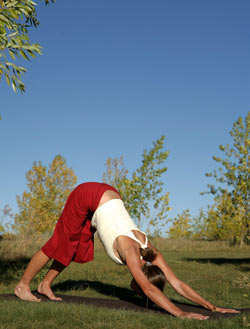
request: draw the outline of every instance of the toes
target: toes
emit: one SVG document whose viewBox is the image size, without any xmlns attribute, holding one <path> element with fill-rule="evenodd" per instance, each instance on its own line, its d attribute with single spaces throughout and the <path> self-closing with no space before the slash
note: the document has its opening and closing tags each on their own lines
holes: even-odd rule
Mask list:
<svg viewBox="0 0 250 329">
<path fill-rule="evenodd" d="M 58 301 L 62 301 L 62 298 L 58 297 L 54 297 L 56 298 L 54 300 Z"/>
<path fill-rule="evenodd" d="M 58 301 L 62 301 L 62 298 L 54 296 L 48 298 L 51 300 Z"/>
<path fill-rule="evenodd" d="M 37 302 L 41 302 L 41 299 L 36 299 L 38 298 L 34 299 L 33 299 L 29 301 Z"/>
</svg>

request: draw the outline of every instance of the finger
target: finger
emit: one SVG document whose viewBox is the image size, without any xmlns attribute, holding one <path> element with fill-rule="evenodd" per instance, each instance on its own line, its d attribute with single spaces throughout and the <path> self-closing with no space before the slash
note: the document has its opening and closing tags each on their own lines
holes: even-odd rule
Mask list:
<svg viewBox="0 0 250 329">
<path fill-rule="evenodd" d="M 216 311 L 222 313 L 242 313 L 240 311 L 233 309 L 228 309 L 220 308 Z"/>
<path fill-rule="evenodd" d="M 191 314 L 191 318 L 201 320 L 205 320 L 209 318 L 209 316 L 206 316 L 201 314 L 195 313 L 191 313 L 190 316 Z"/>
<path fill-rule="evenodd" d="M 226 313 L 242 313 L 240 311 L 233 309 L 228 309 L 227 308 Z"/>
</svg>

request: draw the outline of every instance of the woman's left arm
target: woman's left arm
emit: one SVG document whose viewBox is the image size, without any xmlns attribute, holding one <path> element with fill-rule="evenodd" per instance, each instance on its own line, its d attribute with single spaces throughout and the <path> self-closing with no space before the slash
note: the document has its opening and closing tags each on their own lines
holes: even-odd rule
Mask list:
<svg viewBox="0 0 250 329">
<path fill-rule="evenodd" d="M 159 267 L 163 272 L 164 273 L 167 280 L 174 289 L 181 295 L 187 299 L 200 305 L 209 310 L 214 312 L 227 313 L 241 313 L 238 311 L 233 309 L 223 308 L 217 307 L 207 301 L 184 282 L 178 279 L 174 273 L 165 261 L 161 253 L 157 251 L 157 256 L 155 260 L 153 261 L 153 265 L 155 265 Z"/>
</svg>

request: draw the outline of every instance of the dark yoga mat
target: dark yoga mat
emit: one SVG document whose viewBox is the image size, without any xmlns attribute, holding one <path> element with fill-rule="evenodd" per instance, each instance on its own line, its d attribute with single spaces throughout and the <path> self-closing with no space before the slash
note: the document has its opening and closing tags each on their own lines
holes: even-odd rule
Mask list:
<svg viewBox="0 0 250 329">
<path fill-rule="evenodd" d="M 169 313 L 158 307 L 150 302 L 147 305 L 146 301 L 142 299 L 139 302 L 137 298 L 136 301 L 131 300 L 130 302 L 122 300 L 114 300 L 99 298 L 95 298 L 79 296 L 74 296 L 62 294 L 56 294 L 56 296 L 61 297 L 63 300 L 63 303 L 68 303 L 81 304 L 94 306 L 99 307 L 103 307 L 115 309 L 122 309 L 135 311 L 146 312 L 157 312 L 164 315 L 169 315 Z M 204 315 L 208 315 L 211 319 L 222 318 L 226 318 L 239 315 L 245 313 L 250 313 L 250 308 L 246 308 L 236 309 L 242 312 L 239 314 L 235 314 L 225 313 L 225 314 L 214 312 L 209 311 L 199 306 L 189 304 L 179 303 L 173 300 L 174 304 L 184 311 L 188 312 L 192 312 L 199 313 Z M 13 294 L 2 294 L 0 297 L 1 300 L 9 300 L 22 301 Z M 39 298 L 44 302 L 51 302 L 60 304 L 62 302 L 58 301 L 49 301 L 46 297 L 41 295 L 36 292 L 32 292 Z"/>
</svg>

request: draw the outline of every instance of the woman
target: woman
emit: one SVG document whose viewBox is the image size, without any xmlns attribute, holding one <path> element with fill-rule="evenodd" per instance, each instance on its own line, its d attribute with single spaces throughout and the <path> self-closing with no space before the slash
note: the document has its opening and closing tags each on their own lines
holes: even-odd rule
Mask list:
<svg viewBox="0 0 250 329">
<path fill-rule="evenodd" d="M 66 203 L 63 211 L 57 223 L 52 237 L 32 258 L 15 290 L 15 295 L 24 300 L 40 302 L 38 298 L 31 293 L 29 286 L 32 279 L 47 263 L 52 258 L 54 260 L 50 269 L 38 287 L 37 291 L 52 300 L 62 300 L 55 296 L 51 289 L 51 284 L 63 269 L 72 261 L 83 263 L 93 260 L 93 237 L 96 230 L 109 257 L 118 264 L 126 264 L 133 277 L 131 287 L 139 293 L 144 295 L 159 306 L 175 316 L 203 320 L 209 318 L 200 314 L 184 312 L 175 305 L 162 293 L 164 282 L 159 286 L 150 279 L 150 275 L 145 274 L 145 265 L 148 260 L 152 263 L 147 266 L 152 266 L 161 273 L 177 292 L 186 298 L 210 310 L 225 313 L 235 313 L 239 311 L 214 306 L 199 295 L 186 284 L 177 278 L 165 261 L 161 254 L 148 240 L 146 234 L 140 231 L 131 219 L 126 210 L 119 194 L 113 187 L 102 183 L 84 183 L 76 187 L 70 195 Z"/>
</svg>

